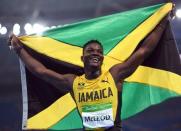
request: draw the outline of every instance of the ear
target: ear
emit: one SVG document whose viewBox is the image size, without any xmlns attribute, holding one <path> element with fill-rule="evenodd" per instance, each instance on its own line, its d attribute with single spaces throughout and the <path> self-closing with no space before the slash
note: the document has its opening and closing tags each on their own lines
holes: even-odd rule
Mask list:
<svg viewBox="0 0 181 131">
<path fill-rule="evenodd" d="M 81 60 L 83 63 L 83 56 L 81 56 Z"/>
<path fill-rule="evenodd" d="M 104 58 L 104 57 L 103 55 L 102 62 L 103 64 Z"/>
</svg>

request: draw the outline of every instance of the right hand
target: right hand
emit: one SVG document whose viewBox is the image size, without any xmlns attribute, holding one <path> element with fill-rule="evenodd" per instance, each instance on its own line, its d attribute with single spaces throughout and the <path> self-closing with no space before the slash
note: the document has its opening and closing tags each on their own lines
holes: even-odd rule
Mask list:
<svg viewBox="0 0 181 131">
<path fill-rule="evenodd" d="M 171 19 L 174 19 L 176 15 L 176 9 L 175 4 L 173 4 L 172 9 L 170 12 L 170 15 Z"/>
<path fill-rule="evenodd" d="M 173 4 L 172 9 L 161 21 L 160 24 L 165 24 L 169 21 L 174 19 L 175 17 L 176 7 L 175 9 L 175 4 Z"/>
<path fill-rule="evenodd" d="M 22 44 L 18 38 L 18 37 L 13 34 L 9 37 L 8 44 L 9 48 L 10 46 L 10 50 L 14 50 L 15 52 L 19 52 L 20 50 L 21 48 L 22 50 L 23 45 Z"/>
</svg>

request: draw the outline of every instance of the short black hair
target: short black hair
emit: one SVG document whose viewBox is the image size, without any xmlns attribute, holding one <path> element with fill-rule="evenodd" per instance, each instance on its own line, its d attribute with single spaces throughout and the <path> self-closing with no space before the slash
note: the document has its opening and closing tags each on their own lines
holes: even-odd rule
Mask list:
<svg viewBox="0 0 181 131">
<path fill-rule="evenodd" d="M 91 40 L 87 42 L 83 45 L 83 52 L 84 54 L 84 50 L 89 44 L 93 43 L 97 43 L 99 46 L 100 44 L 100 46 L 102 49 L 103 51 L 103 45 L 101 44 L 102 43 L 97 40 Z"/>
</svg>

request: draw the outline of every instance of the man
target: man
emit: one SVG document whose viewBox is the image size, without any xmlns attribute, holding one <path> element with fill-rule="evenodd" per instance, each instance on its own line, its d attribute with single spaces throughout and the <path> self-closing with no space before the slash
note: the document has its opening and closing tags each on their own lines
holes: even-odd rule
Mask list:
<svg viewBox="0 0 181 131">
<path fill-rule="evenodd" d="M 104 59 L 103 52 L 103 48 L 100 42 L 95 40 L 92 40 L 86 43 L 83 48 L 83 55 L 80 57 L 84 65 L 84 75 L 80 76 L 77 76 L 73 74 L 65 74 L 65 75 L 57 73 L 52 70 L 48 69 L 41 63 L 35 59 L 24 49 L 22 44 L 16 36 L 12 35 L 9 40 L 11 46 L 24 63 L 28 70 L 40 78 L 48 82 L 61 91 L 63 88 L 68 88 L 75 100 L 80 114 L 82 118 L 85 129 L 96 129 L 117 130 L 121 130 L 120 123 L 120 110 L 121 106 L 119 103 L 122 90 L 122 83 L 124 79 L 131 75 L 144 60 L 149 56 L 156 46 L 159 41 L 168 21 L 168 17 L 165 17 L 158 25 L 146 38 L 141 45 L 127 60 L 122 63 L 117 64 L 110 68 L 108 72 L 101 69 L 102 64 Z"/>
</svg>

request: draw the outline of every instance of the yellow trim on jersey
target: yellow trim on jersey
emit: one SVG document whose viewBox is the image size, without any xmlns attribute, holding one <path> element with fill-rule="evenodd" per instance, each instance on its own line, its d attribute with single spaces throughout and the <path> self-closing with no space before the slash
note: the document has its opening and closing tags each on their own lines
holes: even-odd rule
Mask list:
<svg viewBox="0 0 181 131">
<path fill-rule="evenodd" d="M 62 119 L 69 113 L 74 109 L 76 108 L 76 105 L 70 94 L 71 93 L 68 93 L 60 98 L 47 108 L 36 115 L 28 119 L 27 124 L 27 129 L 47 129 L 53 125 L 55 124 Z"/>
</svg>

